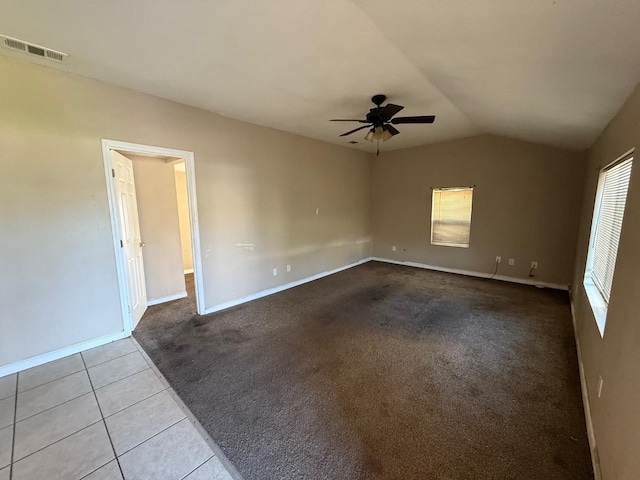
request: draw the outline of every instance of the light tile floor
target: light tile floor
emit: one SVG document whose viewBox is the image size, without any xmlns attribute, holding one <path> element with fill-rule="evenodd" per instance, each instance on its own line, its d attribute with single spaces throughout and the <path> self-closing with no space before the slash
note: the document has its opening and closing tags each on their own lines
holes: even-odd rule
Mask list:
<svg viewBox="0 0 640 480">
<path fill-rule="evenodd" d="M 60 480 L 65 479 L 81 480 L 175 480 L 237 480 L 241 478 L 223 456 L 136 342 L 127 338 L 11 375 L 0 378 L 0 480 Z"/>
</svg>

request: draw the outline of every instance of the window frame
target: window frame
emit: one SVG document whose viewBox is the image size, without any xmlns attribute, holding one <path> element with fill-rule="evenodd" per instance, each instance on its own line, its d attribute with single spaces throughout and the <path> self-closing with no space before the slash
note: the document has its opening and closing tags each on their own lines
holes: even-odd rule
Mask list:
<svg viewBox="0 0 640 480">
<path fill-rule="evenodd" d="M 473 199 L 475 186 L 461 186 L 457 187 L 433 187 L 431 194 L 431 207 L 430 230 L 430 245 L 461 248 L 470 248 L 471 236 L 471 228 L 473 209 Z M 468 243 L 464 244 L 462 243 L 451 243 L 434 241 L 434 217 L 435 195 L 436 192 L 443 192 L 446 191 L 471 191 L 471 202 L 469 210 L 469 238 Z"/>
<path fill-rule="evenodd" d="M 599 170 L 597 186 L 591 225 L 583 283 L 584 288 L 601 336 L 603 337 L 606 324 L 609 301 L 605 298 L 605 294 L 601 289 L 602 287 L 594 280 L 593 273 L 596 248 L 596 237 L 597 237 L 606 177 L 607 172 L 627 161 L 632 161 L 631 171 L 629 176 L 625 201 L 625 206 L 621 228 L 618 238 L 618 247 L 624 221 L 624 213 L 626 213 L 626 201 L 628 197 L 628 185 L 630 184 L 633 173 L 634 149 L 632 149 Z M 615 260 L 613 264 L 612 283 L 615 273 L 615 269 L 617 264 L 618 248 L 616 248 Z"/>
</svg>

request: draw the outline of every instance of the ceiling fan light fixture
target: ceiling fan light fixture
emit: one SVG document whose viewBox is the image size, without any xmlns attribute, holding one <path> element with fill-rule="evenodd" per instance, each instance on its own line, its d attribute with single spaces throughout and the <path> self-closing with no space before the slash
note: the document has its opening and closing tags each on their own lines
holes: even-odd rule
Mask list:
<svg viewBox="0 0 640 480">
<path fill-rule="evenodd" d="M 370 129 L 364 139 L 372 143 L 375 141 L 379 141 L 381 140 L 384 142 L 388 140 L 394 136 L 385 126 L 377 126 Z"/>
<path fill-rule="evenodd" d="M 367 134 L 364 138 L 364 140 L 368 141 L 372 143 L 373 143 L 376 134 L 374 128 L 370 129 Z"/>
</svg>

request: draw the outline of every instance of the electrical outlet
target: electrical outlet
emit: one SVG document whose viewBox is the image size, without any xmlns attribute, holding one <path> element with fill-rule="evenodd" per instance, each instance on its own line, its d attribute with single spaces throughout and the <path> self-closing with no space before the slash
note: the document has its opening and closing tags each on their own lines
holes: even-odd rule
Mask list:
<svg viewBox="0 0 640 480">
<path fill-rule="evenodd" d="M 273 276 L 277 276 L 278 275 L 278 271 L 277 268 L 273 268 Z"/>
<path fill-rule="evenodd" d="M 600 398 L 602 393 L 603 383 L 603 379 L 601 375 L 599 375 L 598 378 L 597 393 L 597 397 Z"/>
<path fill-rule="evenodd" d="M 496 258 L 495 262 L 497 263 L 501 263 L 501 256 L 496 256 Z"/>
<path fill-rule="evenodd" d="M 538 262 L 536 261 L 532 261 L 531 264 L 531 269 L 537 269 L 538 267 Z"/>
<path fill-rule="evenodd" d="M 287 268 L 287 272 L 291 272 L 291 266 L 289 263 L 286 268 Z"/>
<path fill-rule="evenodd" d="M 509 266 L 514 266 L 515 262 L 513 258 L 510 258 L 508 262 Z"/>
<path fill-rule="evenodd" d="M 397 249 L 398 248 L 394 245 L 393 247 L 392 245 L 392 251 L 394 251 L 394 253 Z"/>
</svg>

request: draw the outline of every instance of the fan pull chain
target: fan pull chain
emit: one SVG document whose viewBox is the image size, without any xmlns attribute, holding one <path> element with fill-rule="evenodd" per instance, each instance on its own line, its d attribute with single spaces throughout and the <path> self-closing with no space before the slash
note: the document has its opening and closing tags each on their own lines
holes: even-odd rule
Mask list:
<svg viewBox="0 0 640 480">
<path fill-rule="evenodd" d="M 376 140 L 376 144 L 377 148 L 376 156 L 379 156 L 379 140 Z"/>
</svg>

